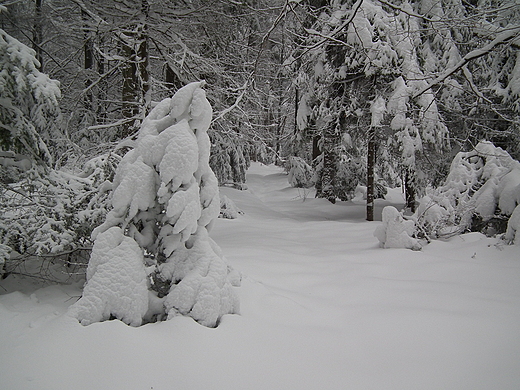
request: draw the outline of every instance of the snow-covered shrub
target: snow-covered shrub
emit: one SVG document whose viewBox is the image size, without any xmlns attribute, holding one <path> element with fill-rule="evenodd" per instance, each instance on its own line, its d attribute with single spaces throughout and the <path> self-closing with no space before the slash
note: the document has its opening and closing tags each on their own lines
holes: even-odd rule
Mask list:
<svg viewBox="0 0 520 390">
<path fill-rule="evenodd" d="M 487 141 L 482 141 L 471 151 L 458 153 L 452 162 L 449 174 L 445 181 L 444 185 L 437 189 L 430 190 L 426 196 L 420 200 L 418 210 L 415 216 L 418 223 L 433 237 L 444 237 L 477 228 L 476 221 L 483 221 L 479 224 L 483 226 L 489 221 L 502 218 L 508 218 L 520 201 L 520 163 L 511 158 L 507 152 Z"/>
<path fill-rule="evenodd" d="M 328 186 L 332 191 L 336 198 L 342 201 L 348 201 L 354 198 L 357 187 L 359 183 L 363 183 L 366 179 L 366 167 L 361 158 L 348 155 L 344 149 L 340 147 L 341 153 L 340 157 L 335 165 L 335 178 L 332 184 L 331 183 L 327 184 L 323 180 L 322 170 L 324 169 L 324 154 L 320 155 L 314 162 L 314 174 L 313 181 L 318 192 L 323 191 L 325 186 Z"/>
<path fill-rule="evenodd" d="M 374 199 L 384 199 L 388 192 L 388 189 L 382 183 L 378 182 L 377 181 L 374 185 Z M 358 184 L 355 189 L 354 192 L 354 198 L 365 200 L 367 199 L 367 187 L 362 185 Z"/>
<path fill-rule="evenodd" d="M 0 245 L 0 276 L 2 276 L 4 274 L 5 270 L 4 268 L 6 260 L 10 257 L 10 254 L 11 250 L 8 246 L 1 244 Z"/>
<path fill-rule="evenodd" d="M 4 30 L 0 29 L 0 124 L 0 149 L 9 150 L 25 155 L 39 163 L 50 163 L 52 158 L 42 136 L 48 139 L 55 120 L 60 114 L 58 101 L 61 95 L 58 81 L 52 80 L 38 70 L 39 64 L 35 57 L 35 52 L 31 49 L 6 33 Z"/>
<path fill-rule="evenodd" d="M 311 166 L 305 162 L 302 158 L 295 156 L 290 156 L 287 163 L 288 177 L 289 184 L 293 187 L 302 188 L 308 188 L 314 185 L 314 172 Z"/>
<path fill-rule="evenodd" d="M 387 206 L 383 209 L 382 216 L 382 224 L 375 229 L 374 236 L 380 241 L 380 245 L 385 248 L 406 248 L 416 250 L 420 250 L 421 246 L 418 240 L 413 237 L 416 233 L 416 227 L 413 220 L 405 220 L 396 208 L 392 206 Z"/>
<path fill-rule="evenodd" d="M 69 266 L 90 235 L 92 222 L 86 209 L 97 191 L 96 184 L 89 176 L 79 177 L 51 169 L 52 157 L 45 142 L 56 143 L 55 133 L 57 120 L 60 116 L 59 102 L 60 96 L 59 82 L 38 71 L 39 64 L 34 51 L 0 29 L 0 217 L 0 244 L 7 247 L 16 260 L 4 256 L 6 273 L 18 272 L 28 258 L 36 256 L 41 261 L 53 260 L 65 253 Z M 49 269 L 42 263 L 41 270 Z"/>
<path fill-rule="evenodd" d="M 212 147 L 209 163 L 211 168 L 216 176 L 220 185 L 231 185 L 238 189 L 243 189 L 245 186 L 246 176 L 246 172 L 250 164 L 248 153 L 248 145 L 237 133 L 235 137 L 230 136 L 227 134 L 213 131 L 211 135 Z"/>
<path fill-rule="evenodd" d="M 220 211 L 219 218 L 231 219 L 235 219 L 239 217 L 240 214 L 243 214 L 243 211 L 239 209 L 236 205 L 231 199 L 224 195 L 220 195 Z"/>
<path fill-rule="evenodd" d="M 98 320 L 100 311 L 103 319 L 110 315 L 132 324 L 139 324 L 131 305 L 124 306 L 120 303 L 127 299 L 124 290 L 116 291 L 110 285 L 112 280 L 121 280 L 105 274 L 109 272 L 125 273 L 140 283 L 144 264 L 147 270 L 147 288 L 152 304 L 145 319 L 149 321 L 166 316 L 170 318 L 178 314 L 187 315 L 206 326 L 215 326 L 222 315 L 238 312 L 239 302 L 233 287 L 239 284 L 239 278 L 228 266 L 219 248 L 207 235 L 212 223 L 219 213 L 220 207 L 217 179 L 209 166 L 210 142 L 207 132 L 212 118 L 212 108 L 206 98 L 201 82 L 194 82 L 180 89 L 175 95 L 160 102 L 143 121 L 135 147 L 124 156 L 117 169 L 113 184 L 112 207 L 104 223 L 94 230 L 93 235 L 96 245 L 99 240 L 104 240 L 105 234 L 115 228 L 124 233 L 124 247 L 139 248 L 139 253 L 132 252 L 132 262 L 125 261 L 126 254 L 118 249 L 112 254 L 118 258 L 110 261 L 100 277 L 95 276 L 100 270 L 93 254 L 87 273 L 87 284 L 83 295 L 70 312 L 80 320 L 87 323 Z M 93 306 L 92 302 L 102 303 L 108 293 L 113 301 L 107 306 Z M 134 299 L 143 300 L 141 293 Z M 103 310 L 110 308 L 109 315 Z M 111 264 L 118 264 L 117 270 Z"/>
<path fill-rule="evenodd" d="M 48 270 L 44 262 L 66 261 L 68 267 L 82 260 L 85 252 L 90 250 L 90 236 L 94 227 L 103 221 L 107 212 L 107 200 L 111 185 L 106 180 L 108 173 L 106 159 L 97 158 L 97 170 L 90 170 L 79 175 L 52 169 L 43 170 L 36 166 L 26 172 L 18 170 L 14 176 L 17 181 L 2 182 L 0 192 L 0 243 L 10 248 L 16 259 L 12 261 L 6 260 L 5 268 L 9 272 L 19 272 L 23 267 L 25 260 L 37 258 L 42 262 L 41 271 Z M 48 279 L 55 279 L 54 275 L 47 274 L 31 275 L 40 277 L 44 276 Z M 74 267 L 62 270 L 66 272 L 78 272 L 79 270 Z"/>
</svg>

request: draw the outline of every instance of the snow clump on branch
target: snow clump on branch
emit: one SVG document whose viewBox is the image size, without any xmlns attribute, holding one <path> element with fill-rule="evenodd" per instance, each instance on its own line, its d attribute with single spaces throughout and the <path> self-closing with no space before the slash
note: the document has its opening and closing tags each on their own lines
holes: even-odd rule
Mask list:
<svg viewBox="0 0 520 390">
<path fill-rule="evenodd" d="M 202 88 L 204 82 L 194 82 L 183 87 L 171 98 L 165 99 L 152 110 L 142 124 L 135 148 L 125 155 L 116 171 L 111 210 L 103 224 L 94 230 L 95 245 L 87 273 L 87 283 L 82 297 L 71 309 L 71 314 L 85 324 L 108 319 L 112 316 L 134 326 L 150 321 L 182 315 L 190 316 L 203 325 L 212 327 L 217 325 L 222 315 L 239 312 L 239 300 L 233 287 L 240 285 L 240 276 L 228 266 L 218 246 L 207 235 L 214 219 L 219 215 L 220 205 L 217 179 L 209 166 L 210 142 L 207 132 L 212 118 L 212 109 Z M 132 292 L 128 292 L 128 286 L 133 286 Z"/>
</svg>

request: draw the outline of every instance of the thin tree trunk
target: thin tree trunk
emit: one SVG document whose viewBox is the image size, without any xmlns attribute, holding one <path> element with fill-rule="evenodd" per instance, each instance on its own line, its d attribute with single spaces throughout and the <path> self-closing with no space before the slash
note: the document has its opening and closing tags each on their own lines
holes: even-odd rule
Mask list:
<svg viewBox="0 0 520 390">
<path fill-rule="evenodd" d="M 121 41 L 122 47 L 122 55 L 126 60 L 126 64 L 123 65 L 122 72 L 123 79 L 122 92 L 122 115 L 124 119 L 130 119 L 137 116 L 138 108 L 138 86 L 137 71 L 136 54 L 134 49 L 131 45 L 132 40 L 130 36 L 127 43 L 123 40 Z M 124 138 L 131 134 L 133 126 L 133 122 L 129 121 L 122 126 L 122 133 L 119 137 Z"/>
<path fill-rule="evenodd" d="M 171 68 L 167 63 L 165 66 L 165 84 L 171 96 L 175 93 L 175 91 L 181 87 L 181 82 L 177 75 Z"/>
<path fill-rule="evenodd" d="M 297 86 L 295 86 L 295 91 L 294 110 L 294 134 L 295 136 L 298 132 L 298 126 L 297 124 L 298 112 L 299 94 L 299 90 Z"/>
<path fill-rule="evenodd" d="M 43 51 L 42 49 L 43 37 L 42 16 L 43 0 L 35 0 L 35 16 L 33 30 L 32 46 L 36 53 L 36 58 L 40 64 L 39 69 L 43 71 Z"/>
<path fill-rule="evenodd" d="M 107 99 L 108 83 L 106 79 L 101 82 L 102 87 L 98 88 L 97 99 L 97 108 L 96 106 L 97 119 L 99 123 L 106 123 L 107 119 Z M 97 64 L 97 70 L 99 75 L 103 75 L 105 72 L 105 68 L 106 60 L 103 56 L 99 55 L 96 62 Z M 97 36 L 97 41 L 101 49 L 103 41 Z"/>
<path fill-rule="evenodd" d="M 151 105 L 151 94 L 149 72 L 148 34 L 147 21 L 149 9 L 149 5 L 147 0 L 141 0 L 141 12 L 140 19 L 136 27 L 137 32 L 131 32 L 123 34 L 122 42 L 122 53 L 127 62 L 122 69 L 123 80 L 122 95 L 123 106 L 122 109 L 123 118 L 130 120 L 123 125 L 122 138 L 129 136 L 133 132 L 136 121 L 131 121 L 132 117 L 139 121 L 139 114 L 141 110 L 143 118 L 149 110 Z M 123 36 L 128 36 L 127 41 Z"/>
<path fill-rule="evenodd" d="M 93 69 L 94 63 L 93 46 L 93 42 L 91 34 L 89 31 L 88 20 L 88 16 L 86 12 L 82 9 L 82 15 L 84 30 L 84 69 L 87 70 L 87 73 L 85 81 L 85 88 L 88 90 L 84 98 L 84 106 L 87 111 L 92 111 L 93 107 L 93 92 L 88 88 L 92 85 L 91 72 Z"/>
<path fill-rule="evenodd" d="M 320 155 L 319 141 L 320 139 L 319 135 L 314 135 L 312 139 L 312 160 L 315 161 Z"/>
<path fill-rule="evenodd" d="M 375 134 L 375 130 L 372 125 L 369 129 L 368 149 L 367 154 L 367 200 L 366 217 L 367 221 L 374 221 L 374 177 L 375 159 L 376 151 Z"/>
<path fill-rule="evenodd" d="M 414 176 L 413 174 L 410 170 L 410 168 L 406 168 L 405 177 L 405 189 L 406 207 L 409 208 L 412 213 L 414 213 L 416 209 L 415 204 L 415 195 Z"/>
<path fill-rule="evenodd" d="M 332 120 L 323 131 L 323 167 L 321 171 L 319 183 L 317 190 L 317 197 L 321 198 L 325 198 L 334 204 L 336 201 L 337 196 L 336 191 L 336 175 L 338 167 L 338 163 L 337 148 L 339 144 L 338 134 L 336 133 L 337 120 Z"/>
<path fill-rule="evenodd" d="M 138 51 L 138 66 L 142 97 L 143 109 L 143 117 L 147 115 L 151 108 L 151 93 L 149 71 L 149 61 L 148 38 L 148 27 L 147 22 L 149 11 L 149 5 L 148 0 L 142 0 L 141 7 L 141 25 L 139 37 L 140 43 Z"/>
</svg>

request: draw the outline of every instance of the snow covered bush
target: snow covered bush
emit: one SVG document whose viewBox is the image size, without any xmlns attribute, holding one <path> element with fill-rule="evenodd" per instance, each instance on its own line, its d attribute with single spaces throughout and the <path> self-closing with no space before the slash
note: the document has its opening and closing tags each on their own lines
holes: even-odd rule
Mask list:
<svg viewBox="0 0 520 390">
<path fill-rule="evenodd" d="M 239 209 L 233 201 L 226 196 L 221 194 L 220 199 L 220 212 L 219 216 L 220 218 L 231 219 L 237 219 L 240 214 L 244 214 L 242 210 Z"/>
<path fill-rule="evenodd" d="M 302 158 L 294 156 L 290 156 L 287 163 L 288 177 L 289 182 L 292 187 L 303 188 L 308 188 L 314 185 L 314 172 L 311 166 L 305 162 Z"/>
<path fill-rule="evenodd" d="M 443 186 L 428 193 L 420 202 L 419 207 L 415 216 L 418 223 L 433 237 L 445 237 L 463 232 L 467 230 L 478 230 L 487 229 L 492 222 L 507 220 L 520 202 L 520 163 L 512 158 L 507 152 L 487 141 L 482 141 L 471 151 L 458 153 L 452 162 L 448 176 Z"/>
<path fill-rule="evenodd" d="M 61 116 L 58 101 L 60 97 L 59 83 L 38 70 L 39 64 L 35 57 L 35 52 L 0 29 L 0 217 L 0 247 L 9 248 L 3 251 L 3 266 L 7 274 L 22 273 L 41 278 L 56 280 L 49 272 L 48 263 L 60 259 L 68 267 L 79 258 L 83 258 L 85 246 L 88 252 L 89 237 L 98 217 L 104 217 L 104 210 L 99 201 L 106 196 L 97 192 L 102 177 L 96 178 L 88 173 L 79 176 L 51 168 L 52 157 L 45 141 L 55 143 L 56 120 Z M 25 263 L 30 259 L 41 263 L 37 275 L 28 272 Z M 74 267 L 61 270 L 67 272 L 76 272 Z"/>
<path fill-rule="evenodd" d="M 415 234 L 417 229 L 413 220 L 405 220 L 396 208 L 392 206 L 387 206 L 383 209 L 382 218 L 382 224 L 375 229 L 374 236 L 380 241 L 380 245 L 385 248 L 406 248 L 416 250 L 420 250 L 421 246 L 418 240 L 413 237 Z"/>
<path fill-rule="evenodd" d="M 124 156 L 117 169 L 113 184 L 112 207 L 104 223 L 94 230 L 95 247 L 87 272 L 87 282 L 82 298 L 71 308 L 71 313 L 84 324 L 115 317 L 131 325 L 138 325 L 143 322 L 186 314 L 205 326 L 215 327 L 223 314 L 239 312 L 239 302 L 233 286 L 239 286 L 239 276 L 231 270 L 217 245 L 208 237 L 208 232 L 220 209 L 219 192 L 216 178 L 209 166 L 210 142 L 207 132 L 212 118 L 212 108 L 206 98 L 202 82 L 194 82 L 180 89 L 175 95 L 160 102 L 143 121 L 135 147 Z M 132 295 L 128 296 L 127 283 L 138 287 Z M 105 259 L 102 254 L 112 251 L 111 259 Z M 146 279 L 147 289 L 142 289 L 142 281 Z M 110 273 L 123 274 L 116 277 Z"/>
<path fill-rule="evenodd" d="M 85 272 L 70 265 L 84 262 L 85 252 L 89 252 L 91 244 L 90 236 L 94 227 L 103 221 L 107 212 L 109 191 L 112 186 L 108 181 L 113 162 L 120 160 L 116 155 L 98 157 L 87 164 L 85 171 L 77 175 L 60 170 L 46 169 L 36 165 L 27 171 L 18 170 L 10 181 L 0 180 L 0 243 L 8 247 L 15 258 L 6 258 L 5 268 L 7 273 L 19 273 L 22 269 L 24 274 L 53 280 L 61 279 L 61 275 L 52 272 L 47 263 L 61 262 L 66 267 L 58 271 L 68 273 Z M 37 260 L 41 262 L 37 275 L 28 273 L 24 264 L 26 260 Z"/>
<path fill-rule="evenodd" d="M 211 136 L 212 149 L 209 162 L 210 166 L 217 178 L 220 185 L 230 185 L 238 189 L 246 189 L 245 180 L 246 182 L 246 172 L 250 164 L 249 153 L 250 148 L 245 140 L 241 138 L 238 132 L 234 136 L 216 131 L 212 131 Z"/>
</svg>

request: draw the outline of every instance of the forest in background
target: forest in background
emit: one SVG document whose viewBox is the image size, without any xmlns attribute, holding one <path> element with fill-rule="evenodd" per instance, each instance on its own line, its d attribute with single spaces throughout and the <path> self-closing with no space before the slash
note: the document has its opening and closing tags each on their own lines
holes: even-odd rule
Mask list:
<svg viewBox="0 0 520 390">
<path fill-rule="evenodd" d="M 2 3 L 0 15 L 1 39 L 0 108 L 1 186 L 0 257 L 6 273 L 21 272 L 17 266 L 30 256 L 84 264 L 91 250 L 91 230 L 102 223 L 110 207 L 111 181 L 122 156 L 132 148 L 143 120 L 154 106 L 187 83 L 205 79 L 205 89 L 214 112 L 209 134 L 211 141 L 210 165 L 221 184 L 245 189 L 245 172 L 251 160 L 286 166 L 293 186 L 316 187 L 318 196 L 332 201 L 351 199 L 358 184 L 366 186 L 367 219 L 373 219 L 373 197 L 383 196 L 385 186 L 403 186 L 408 208 L 414 213 L 418 200 L 426 195 L 432 203 L 423 208 L 442 216 L 442 223 L 425 217 L 421 234 L 430 237 L 471 229 L 503 231 L 520 200 L 516 179 L 501 184 L 499 178 L 516 175 L 519 156 L 520 68 L 520 7 L 514 0 L 478 1 L 292 0 L 139 1 L 17 0 Z M 449 168 L 454 158 L 463 171 Z M 492 142 L 494 146 L 479 146 L 481 139 Z M 434 196 L 428 188 L 441 188 Z M 505 188 L 509 193 L 500 204 Z"/>
</svg>

